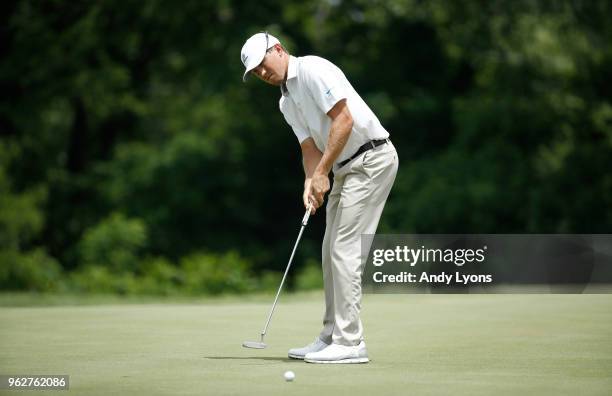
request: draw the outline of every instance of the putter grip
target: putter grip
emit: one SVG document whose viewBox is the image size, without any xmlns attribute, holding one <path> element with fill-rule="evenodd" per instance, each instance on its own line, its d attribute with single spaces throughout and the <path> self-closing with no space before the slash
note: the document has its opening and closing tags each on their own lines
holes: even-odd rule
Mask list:
<svg viewBox="0 0 612 396">
<path fill-rule="evenodd" d="M 311 207 L 312 209 L 312 204 L 309 204 L 307 208 L 304 216 L 302 220 L 302 225 L 305 226 L 307 225 L 309 217 L 310 217 Z"/>
</svg>

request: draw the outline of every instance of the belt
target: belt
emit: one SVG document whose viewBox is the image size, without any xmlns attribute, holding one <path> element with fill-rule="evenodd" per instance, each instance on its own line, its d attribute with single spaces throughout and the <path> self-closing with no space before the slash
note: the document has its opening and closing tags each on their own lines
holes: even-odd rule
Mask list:
<svg viewBox="0 0 612 396">
<path fill-rule="evenodd" d="M 359 147 L 359 149 L 349 158 L 343 161 L 338 163 L 338 167 L 340 168 L 342 167 L 363 153 L 369 150 L 379 146 L 386 143 L 390 143 L 390 140 L 387 138 L 388 139 L 372 140 Z"/>
</svg>

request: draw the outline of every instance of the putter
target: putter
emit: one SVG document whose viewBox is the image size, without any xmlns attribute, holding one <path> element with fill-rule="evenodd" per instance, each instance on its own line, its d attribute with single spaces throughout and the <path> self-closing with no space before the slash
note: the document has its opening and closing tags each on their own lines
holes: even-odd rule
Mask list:
<svg viewBox="0 0 612 396">
<path fill-rule="evenodd" d="M 264 338 L 266 334 L 267 330 L 273 314 L 281 291 L 285 280 L 288 273 L 295 253 L 303 232 L 307 224 L 310 214 L 312 208 L 312 204 L 310 202 L 301 223 L 301 227 L 296 241 L 288 263 L 277 292 L 272 306 L 263 329 L 260 336 L 260 341 L 246 341 L 242 343 L 242 346 L 246 348 L 259 349 L 263 349 L 268 346 L 264 343 Z"/>
</svg>

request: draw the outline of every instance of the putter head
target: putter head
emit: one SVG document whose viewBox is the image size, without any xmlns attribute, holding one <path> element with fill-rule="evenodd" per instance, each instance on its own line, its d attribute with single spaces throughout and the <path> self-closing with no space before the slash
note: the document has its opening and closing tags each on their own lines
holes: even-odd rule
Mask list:
<svg viewBox="0 0 612 396">
<path fill-rule="evenodd" d="M 267 347 L 267 345 L 263 342 L 250 341 L 246 341 L 242 343 L 242 346 L 246 348 L 257 349 L 263 349 Z"/>
</svg>

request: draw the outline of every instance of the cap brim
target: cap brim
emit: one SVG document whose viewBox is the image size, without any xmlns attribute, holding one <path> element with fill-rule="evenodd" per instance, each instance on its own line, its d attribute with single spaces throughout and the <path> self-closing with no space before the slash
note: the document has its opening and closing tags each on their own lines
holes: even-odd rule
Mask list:
<svg viewBox="0 0 612 396">
<path fill-rule="evenodd" d="M 243 75 L 243 82 L 246 82 L 247 80 L 247 78 L 251 70 L 246 70 Z"/>
<path fill-rule="evenodd" d="M 243 75 L 243 82 L 246 82 L 248 76 L 250 72 L 258 66 L 263 60 L 265 56 L 265 51 L 263 55 L 263 56 L 253 59 L 249 61 L 246 67 L 246 69 Z"/>
</svg>

